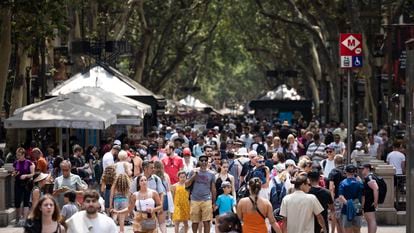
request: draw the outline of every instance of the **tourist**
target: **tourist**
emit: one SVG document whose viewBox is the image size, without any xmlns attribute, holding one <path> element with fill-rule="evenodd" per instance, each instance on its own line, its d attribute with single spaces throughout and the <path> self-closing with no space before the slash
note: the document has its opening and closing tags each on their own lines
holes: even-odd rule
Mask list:
<svg viewBox="0 0 414 233">
<path fill-rule="evenodd" d="M 111 218 L 103 214 L 99 213 L 100 208 L 99 199 L 99 193 L 95 190 L 86 190 L 84 194 L 83 210 L 78 212 L 66 221 L 68 233 L 79 233 L 83 232 L 94 233 L 114 233 L 118 232 L 117 226 Z"/>
<path fill-rule="evenodd" d="M 160 161 L 155 161 L 154 163 L 154 167 L 155 171 L 154 174 L 158 176 L 161 180 L 161 182 L 163 190 L 163 196 L 162 201 L 163 199 L 162 208 L 163 206 L 162 211 L 161 210 L 157 217 L 161 233 L 166 233 L 167 229 L 166 228 L 166 219 L 167 215 L 169 212 L 173 212 L 169 207 L 170 205 L 174 205 L 173 203 L 169 203 L 172 201 L 172 197 L 169 201 L 168 194 L 169 192 L 171 196 L 170 189 L 170 179 L 167 173 L 164 172 L 164 167 L 162 162 Z"/>
<path fill-rule="evenodd" d="M 249 191 L 251 196 L 240 199 L 237 206 L 237 214 L 240 220 L 243 222 L 242 229 L 243 232 L 251 233 L 268 232 L 268 229 L 266 223 L 267 218 L 271 226 L 276 233 L 281 233 L 281 230 L 277 224 L 275 219 L 273 215 L 273 210 L 271 204 L 268 200 L 263 198 L 258 195 L 262 186 L 262 184 L 259 178 L 252 178 L 248 183 Z"/>
<path fill-rule="evenodd" d="M 76 192 L 72 191 L 74 190 L 70 190 L 64 193 L 64 206 L 62 207 L 61 214 L 62 220 L 64 221 L 68 219 L 72 216 L 79 211 L 78 207 L 76 203 Z"/>
<path fill-rule="evenodd" d="M 108 215 L 109 215 L 110 211 L 109 206 L 110 208 L 110 195 L 112 186 L 115 180 L 116 176 L 115 166 L 113 165 L 106 167 L 106 169 L 105 169 L 102 177 L 100 190 L 103 195 L 104 199 L 104 206 Z"/>
<path fill-rule="evenodd" d="M 217 217 L 216 232 L 225 233 L 240 233 L 242 232 L 242 228 L 241 223 L 238 217 L 235 213 L 228 212 L 224 214 Z"/>
<path fill-rule="evenodd" d="M 232 191 L 232 187 L 233 185 L 228 181 L 223 181 L 221 184 L 221 190 L 223 190 L 223 193 L 218 196 L 215 203 L 215 210 L 218 210 L 219 215 L 230 212 L 235 212 L 236 199 L 234 195 L 231 195 Z"/>
<path fill-rule="evenodd" d="M 114 182 L 111 188 L 111 194 L 109 199 L 110 201 L 109 209 L 111 210 L 113 209 L 117 211 L 122 210 L 128 207 L 129 199 L 128 200 L 130 193 L 129 194 L 130 187 L 130 183 L 129 176 L 125 174 L 118 174 L 116 177 Z M 117 215 L 114 211 L 112 217 L 116 223 L 117 220 L 120 227 L 120 232 L 123 233 L 125 229 L 124 228 L 125 214 L 121 214 Z"/>
<path fill-rule="evenodd" d="M 178 172 L 179 171 L 184 168 L 183 160 L 179 156 L 174 153 L 174 147 L 173 143 L 169 142 L 165 147 L 165 151 L 167 156 L 161 160 L 164 166 L 165 171 L 168 175 L 172 184 L 174 184 L 178 182 L 178 178 L 176 176 Z"/>
<path fill-rule="evenodd" d="M 376 217 L 375 213 L 378 207 L 379 189 L 378 185 L 376 181 L 375 176 L 372 172 L 374 169 L 371 164 L 363 164 L 360 168 L 362 169 L 361 174 L 364 179 L 364 201 L 363 205 L 364 215 L 368 228 L 368 233 L 376 233 L 377 227 Z"/>
<path fill-rule="evenodd" d="M 44 194 L 44 188 L 46 184 L 47 180 L 47 179 L 49 176 L 48 174 L 44 173 L 39 173 L 34 176 L 34 181 L 33 179 L 34 186 L 32 190 L 31 197 L 31 206 L 36 206 L 36 205 L 39 200 Z"/>
<path fill-rule="evenodd" d="M 129 177 L 131 177 L 133 175 L 132 170 L 132 165 L 131 163 L 127 161 L 128 157 L 128 155 L 126 151 L 125 150 L 121 150 L 118 154 L 118 160 L 115 164 L 115 168 L 116 172 L 117 175 L 124 174 L 125 174 Z"/>
<path fill-rule="evenodd" d="M 190 205 L 189 198 L 190 192 L 186 189 L 185 185 L 186 177 L 186 172 L 182 170 L 183 171 L 179 171 L 177 175 L 179 179 L 179 181 L 175 184 L 171 186 L 171 190 L 173 194 L 174 200 L 174 210 L 173 215 L 174 227 L 175 233 L 179 233 L 179 229 L 180 223 L 183 223 L 184 227 L 184 233 L 187 233 L 189 228 L 188 223 L 188 222 L 190 218 Z"/>
<path fill-rule="evenodd" d="M 24 227 L 25 233 L 53 232 L 56 233 L 65 233 L 66 231 L 65 227 L 59 223 L 60 216 L 60 212 L 56 202 L 54 198 L 51 195 L 47 194 L 42 197 L 39 200 L 33 208 L 30 214 Z"/>
<path fill-rule="evenodd" d="M 115 163 L 115 159 L 118 155 L 118 154 L 121 149 L 122 148 L 118 145 L 113 145 L 111 150 L 109 152 L 105 153 L 102 159 L 102 168 L 104 171 L 106 167 L 114 164 Z"/>
</svg>

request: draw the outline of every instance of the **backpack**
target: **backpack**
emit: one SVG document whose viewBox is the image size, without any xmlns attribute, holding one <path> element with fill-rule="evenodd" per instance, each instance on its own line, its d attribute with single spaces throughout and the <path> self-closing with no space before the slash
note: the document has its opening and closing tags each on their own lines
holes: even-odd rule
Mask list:
<svg viewBox="0 0 414 233">
<path fill-rule="evenodd" d="M 260 179 L 263 185 L 264 184 L 266 183 L 266 170 L 265 166 L 261 166 L 263 167 L 259 167 L 253 170 L 251 174 L 250 179 L 256 177 Z"/>
<path fill-rule="evenodd" d="M 275 211 L 278 209 L 279 209 L 277 212 L 281 211 L 280 210 L 281 203 L 283 198 L 286 194 L 286 189 L 283 183 L 277 183 L 275 178 L 273 178 L 272 181 L 274 184 L 275 185 L 271 188 L 270 195 L 270 201 L 272 205 L 273 210 Z"/>
<path fill-rule="evenodd" d="M 379 204 L 383 204 L 386 196 L 387 190 L 387 186 L 385 180 L 384 181 L 383 177 L 379 176 L 376 174 L 372 174 L 373 179 L 375 180 L 378 186 L 378 202 Z"/>
<path fill-rule="evenodd" d="M 266 146 L 265 148 L 264 144 L 260 143 L 258 143 L 256 149 L 257 154 L 264 156 L 266 156 Z"/>
</svg>

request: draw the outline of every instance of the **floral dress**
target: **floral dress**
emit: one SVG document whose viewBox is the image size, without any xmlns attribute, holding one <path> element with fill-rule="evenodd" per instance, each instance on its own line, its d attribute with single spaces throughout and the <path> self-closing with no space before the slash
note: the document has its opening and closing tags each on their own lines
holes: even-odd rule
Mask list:
<svg viewBox="0 0 414 233">
<path fill-rule="evenodd" d="M 173 221 L 186 221 L 190 219 L 190 208 L 189 193 L 186 189 L 184 185 L 179 185 L 177 184 L 174 197 L 174 206 Z"/>
</svg>

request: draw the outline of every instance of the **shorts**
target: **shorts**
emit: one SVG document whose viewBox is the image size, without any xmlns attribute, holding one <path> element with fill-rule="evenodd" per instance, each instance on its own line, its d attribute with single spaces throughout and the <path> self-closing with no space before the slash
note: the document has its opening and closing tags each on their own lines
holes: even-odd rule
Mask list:
<svg viewBox="0 0 414 233">
<path fill-rule="evenodd" d="M 191 201 L 190 206 L 190 220 L 194 223 L 209 221 L 213 220 L 212 219 L 212 201 L 210 200 L 206 200 L 208 201 Z"/>
<path fill-rule="evenodd" d="M 335 199 L 334 203 L 335 215 L 336 219 L 341 219 L 341 217 L 342 213 L 341 213 L 343 205 L 339 200 L 339 198 Z"/>
<path fill-rule="evenodd" d="M 364 208 L 363 207 L 364 212 L 374 212 L 376 211 L 375 207 L 374 207 L 372 202 L 370 203 L 365 203 Z"/>
<path fill-rule="evenodd" d="M 128 198 L 124 196 L 115 196 L 113 200 L 113 205 L 115 210 L 121 210 L 127 208 L 129 203 L 128 202 Z"/>
<path fill-rule="evenodd" d="M 343 214 L 342 215 L 342 220 L 341 218 L 342 227 L 346 228 L 355 227 L 361 227 L 362 223 L 362 216 L 354 216 L 354 218 L 350 221 L 348 221 L 347 216 Z"/>
</svg>

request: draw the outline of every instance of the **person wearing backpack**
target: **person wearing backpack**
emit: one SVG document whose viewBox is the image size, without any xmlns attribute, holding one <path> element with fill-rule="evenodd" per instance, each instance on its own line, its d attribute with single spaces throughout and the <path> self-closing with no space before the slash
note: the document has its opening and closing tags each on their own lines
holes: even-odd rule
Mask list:
<svg viewBox="0 0 414 233">
<path fill-rule="evenodd" d="M 343 228 L 341 224 L 341 215 L 342 205 L 338 198 L 339 184 L 346 178 L 344 170 L 344 159 L 342 155 L 338 154 L 334 157 L 335 168 L 331 170 L 331 171 L 328 176 L 329 188 L 330 193 L 334 200 L 335 215 L 334 216 L 331 221 L 331 227 L 334 231 L 336 227 L 338 233 L 340 233 L 344 232 Z"/>
<path fill-rule="evenodd" d="M 364 178 L 364 187 L 365 199 L 363 203 L 364 216 L 366 220 L 368 228 L 368 233 L 376 233 L 377 229 L 376 217 L 375 213 L 378 206 L 379 200 L 379 186 L 377 183 L 377 177 L 372 173 L 373 167 L 369 164 L 365 164 L 360 167 L 362 169 L 361 174 Z"/>
<path fill-rule="evenodd" d="M 270 172 L 267 166 L 265 166 L 265 160 L 263 156 L 259 154 L 256 158 L 257 164 L 256 162 L 256 166 L 254 169 L 251 174 L 250 179 L 256 177 L 260 179 L 262 183 L 262 185 L 261 189 L 259 193 L 259 196 L 266 199 L 269 199 L 270 192 L 269 185 L 269 178 Z"/>
</svg>

